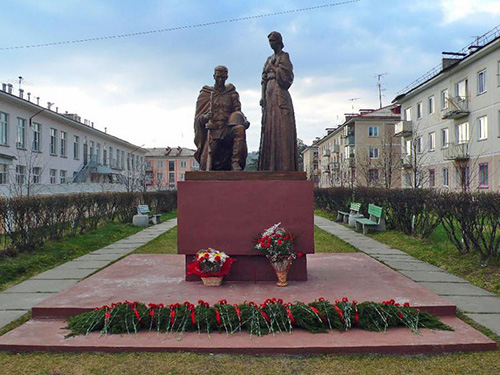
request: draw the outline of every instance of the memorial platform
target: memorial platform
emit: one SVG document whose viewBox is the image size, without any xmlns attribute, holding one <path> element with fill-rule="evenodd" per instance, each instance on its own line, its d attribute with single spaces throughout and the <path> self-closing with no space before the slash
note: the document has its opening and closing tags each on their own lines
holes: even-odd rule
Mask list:
<svg viewBox="0 0 500 375">
<path fill-rule="evenodd" d="M 184 255 L 131 255 L 34 307 L 32 320 L 10 332 L 0 337 L 0 350 L 19 351 L 89 352 L 180 351 L 221 353 L 302 354 L 325 353 L 380 353 L 403 354 L 442 353 L 449 352 L 495 350 L 497 344 L 455 317 L 456 310 L 454 305 L 364 254 L 312 254 L 308 260 L 309 277 L 307 281 L 295 281 L 285 288 L 276 287 L 274 281 L 248 282 L 226 281 L 219 287 L 204 287 L 200 281 L 186 282 L 184 276 Z M 346 332 L 331 331 L 324 334 L 312 334 L 296 328 L 291 334 L 286 333 L 259 337 L 251 336 L 245 331 L 231 335 L 213 333 L 209 336 L 195 332 L 185 333 L 182 338 L 175 334 L 153 333 L 145 331 L 137 334 L 101 336 L 97 333 L 69 338 L 63 337 L 70 332 L 65 329 L 65 318 L 74 314 L 91 310 L 97 306 L 125 300 L 168 304 L 187 301 L 196 303 L 200 298 L 212 304 L 224 298 L 230 303 L 240 303 L 244 301 L 262 302 L 266 299 L 274 297 L 292 302 L 297 301 L 310 302 L 320 297 L 334 301 L 345 296 L 351 300 L 380 302 L 392 298 L 401 303 L 408 302 L 412 305 L 438 315 L 447 324 L 453 327 L 454 331 L 435 331 L 422 329 L 418 335 L 405 328 L 390 329 L 385 332 L 369 332 L 354 328 Z"/>
</svg>

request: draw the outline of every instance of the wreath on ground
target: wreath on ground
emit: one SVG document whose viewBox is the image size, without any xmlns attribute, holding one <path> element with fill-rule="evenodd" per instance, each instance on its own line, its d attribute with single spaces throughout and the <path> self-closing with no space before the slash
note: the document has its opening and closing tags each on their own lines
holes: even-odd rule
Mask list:
<svg viewBox="0 0 500 375">
<path fill-rule="evenodd" d="M 189 331 L 196 331 L 200 333 L 224 332 L 231 334 L 245 330 L 251 334 L 259 336 L 284 332 L 290 333 L 295 328 L 300 328 L 312 333 L 321 333 L 334 329 L 344 332 L 352 327 L 370 331 L 384 331 L 392 327 L 405 326 L 415 333 L 421 328 L 444 330 L 453 330 L 430 313 L 412 307 L 407 303 L 401 305 L 392 300 L 379 303 L 349 301 L 345 296 L 341 301 L 337 300 L 333 303 L 323 298 L 307 304 L 302 302 L 288 303 L 276 298 L 268 299 L 259 305 L 253 302 L 238 304 L 228 304 L 226 300 L 221 300 L 212 306 L 200 299 L 197 305 L 187 302 L 168 305 L 125 301 L 97 307 L 92 311 L 80 314 L 69 318 L 67 327 L 71 332 L 68 337 L 98 331 L 102 334 L 136 333 L 141 330 L 182 334 Z"/>
</svg>

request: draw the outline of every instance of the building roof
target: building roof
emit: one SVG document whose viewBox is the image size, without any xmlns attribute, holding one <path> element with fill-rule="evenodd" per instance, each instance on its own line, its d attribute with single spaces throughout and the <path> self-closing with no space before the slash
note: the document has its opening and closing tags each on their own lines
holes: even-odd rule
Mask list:
<svg viewBox="0 0 500 375">
<path fill-rule="evenodd" d="M 91 133 L 95 133 L 104 138 L 107 138 L 121 144 L 125 145 L 130 148 L 134 148 L 134 151 L 141 151 L 146 152 L 146 149 L 112 135 L 76 120 L 76 115 L 63 114 L 41 106 L 21 97 L 17 96 L 2 89 L 0 92 L 0 98 L 4 98 L 25 107 L 32 108 L 35 112 L 39 112 L 39 114 L 49 115 L 55 118 L 59 121 L 72 126 Z"/>
<path fill-rule="evenodd" d="M 393 99 L 393 103 L 399 101 L 407 95 L 413 92 L 432 81 L 434 81 L 444 74 L 460 65 L 466 64 L 468 62 L 473 58 L 483 54 L 488 47 L 500 41 L 500 25 L 481 36 L 458 52 L 453 54 L 456 57 L 452 59 L 445 59 L 446 63 L 443 62 L 433 68 L 398 92 L 396 97 Z M 451 53 L 443 52 L 443 54 L 449 54 Z"/>
<path fill-rule="evenodd" d="M 180 147 L 180 146 L 174 148 L 168 147 L 152 148 L 146 148 L 147 152 L 145 156 L 147 158 L 160 158 L 158 157 L 169 158 L 194 157 L 195 150 Z"/>
</svg>

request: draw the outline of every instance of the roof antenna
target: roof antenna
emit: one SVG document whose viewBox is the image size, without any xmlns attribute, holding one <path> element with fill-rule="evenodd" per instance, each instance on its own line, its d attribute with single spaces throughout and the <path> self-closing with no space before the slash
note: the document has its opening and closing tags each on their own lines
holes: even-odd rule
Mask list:
<svg viewBox="0 0 500 375">
<path fill-rule="evenodd" d="M 356 97 L 358 98 L 351 98 L 347 100 L 351 101 L 352 105 L 352 113 L 354 113 L 354 101 L 361 99 L 362 98 Z"/>
<path fill-rule="evenodd" d="M 375 78 L 377 78 L 377 83 L 379 98 L 379 108 L 382 108 L 382 91 L 385 91 L 385 89 L 382 89 L 381 78 L 389 73 L 379 73 L 372 76 Z"/>
</svg>

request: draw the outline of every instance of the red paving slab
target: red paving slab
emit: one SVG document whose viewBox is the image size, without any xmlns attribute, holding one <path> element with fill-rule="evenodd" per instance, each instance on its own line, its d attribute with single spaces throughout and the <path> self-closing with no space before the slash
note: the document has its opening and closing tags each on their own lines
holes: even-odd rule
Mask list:
<svg viewBox="0 0 500 375">
<path fill-rule="evenodd" d="M 274 297 L 292 302 L 296 301 L 311 302 L 320 297 L 331 300 L 340 299 L 346 295 L 350 300 L 379 302 L 393 298 L 400 303 L 409 302 L 412 306 L 419 307 L 438 315 L 455 315 L 456 309 L 454 305 L 407 278 L 376 261 L 365 254 L 353 253 L 349 254 L 311 254 L 307 256 L 309 277 L 307 281 L 293 281 L 285 288 L 278 288 L 274 282 L 225 282 L 219 287 L 203 287 L 201 282 L 184 282 L 184 255 L 131 255 L 60 293 L 46 300 L 33 308 L 33 318 L 47 317 L 62 318 L 89 310 L 96 306 L 100 306 L 124 300 L 161 303 L 167 304 L 188 301 L 196 303 L 200 298 L 212 304 L 223 298 L 230 303 L 240 303 L 244 301 L 262 302 L 266 299 Z"/>
<path fill-rule="evenodd" d="M 137 334 L 129 334 L 101 336 L 97 333 L 69 338 L 63 337 L 70 332 L 64 329 L 65 321 L 48 319 L 32 320 L 20 327 L 0 337 L 0 350 L 19 352 L 46 351 L 59 352 L 126 352 L 149 351 L 173 351 L 215 353 L 268 354 L 317 354 L 322 353 L 355 354 L 373 353 L 388 354 L 419 354 L 495 350 L 495 343 L 455 317 L 442 317 L 443 321 L 454 328 L 454 331 L 444 331 L 420 330 L 418 335 L 405 328 L 396 328 L 383 332 L 371 332 L 354 329 L 344 332 L 332 331 L 322 334 L 312 334 L 302 330 L 295 330 L 291 334 L 285 333 L 259 337 L 251 336 L 246 332 L 239 332 L 229 336 L 225 333 L 199 334 L 195 332 L 185 333 L 179 341 L 180 336 L 176 334 L 141 332 Z"/>
<path fill-rule="evenodd" d="M 199 282 L 184 282 L 184 255 L 131 255 L 61 293 L 52 297 L 33 308 L 33 320 L 0 337 L 0 350 L 20 352 L 36 351 L 79 352 L 183 351 L 219 353 L 271 354 L 366 353 L 413 354 L 495 350 L 497 344 L 455 317 L 455 306 L 405 277 L 365 255 L 366 254 L 316 254 L 308 256 L 309 281 L 291 282 L 288 288 L 279 288 L 270 282 L 245 283 L 241 282 L 226 282 L 219 288 L 205 287 Z M 182 338 L 174 334 L 143 332 L 138 334 L 101 336 L 97 333 L 65 339 L 66 334 L 64 317 L 112 302 L 128 300 L 169 303 L 188 301 L 196 302 L 201 298 L 212 304 L 224 298 L 230 303 L 249 301 L 261 302 L 270 297 L 282 298 L 286 301 L 300 301 L 309 302 L 320 297 L 332 300 L 345 296 L 361 301 L 380 301 L 392 298 L 401 303 L 406 302 L 441 315 L 444 322 L 454 328 L 454 331 L 421 330 L 418 335 L 405 328 L 390 329 L 386 332 L 371 332 L 355 329 L 345 332 L 331 331 L 324 334 L 313 334 L 297 329 L 293 333 L 252 337 L 246 332 L 228 335 L 223 332 L 209 335 L 192 332 L 184 334 Z"/>
</svg>

